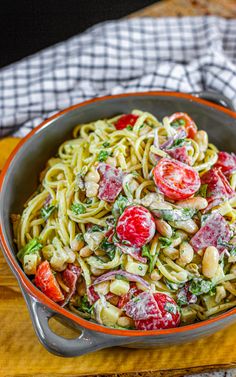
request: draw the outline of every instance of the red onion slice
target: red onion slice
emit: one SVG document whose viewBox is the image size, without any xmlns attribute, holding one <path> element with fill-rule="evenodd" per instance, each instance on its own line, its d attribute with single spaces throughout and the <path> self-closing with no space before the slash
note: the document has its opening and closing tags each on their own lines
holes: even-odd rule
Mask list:
<svg viewBox="0 0 236 377">
<path fill-rule="evenodd" d="M 123 270 L 119 270 L 115 271 L 111 271 L 107 273 L 102 275 L 96 279 L 93 283 L 93 285 L 99 284 L 99 283 L 110 280 L 114 280 L 116 277 L 116 275 L 120 275 L 126 278 L 130 281 L 139 283 L 145 287 L 148 288 L 150 288 L 150 284 L 142 278 L 140 276 L 133 274 L 127 272 Z"/>
</svg>

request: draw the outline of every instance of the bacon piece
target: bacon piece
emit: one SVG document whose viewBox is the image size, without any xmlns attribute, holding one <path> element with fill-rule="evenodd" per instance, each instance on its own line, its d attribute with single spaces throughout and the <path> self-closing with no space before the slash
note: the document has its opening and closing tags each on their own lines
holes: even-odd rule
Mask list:
<svg viewBox="0 0 236 377">
<path fill-rule="evenodd" d="M 69 291 L 66 296 L 64 301 L 62 304 L 62 306 L 64 306 L 69 302 L 71 298 L 74 294 L 76 289 L 76 285 L 78 278 L 79 277 L 81 273 L 81 269 L 75 265 L 69 264 L 67 268 L 67 269 L 62 272 L 62 278 L 65 284 L 69 289 Z"/>
<path fill-rule="evenodd" d="M 209 217 L 199 231 L 194 235 L 190 241 L 190 243 L 195 251 L 196 252 L 203 249 L 207 248 L 209 246 L 215 246 L 220 253 L 224 251 L 225 247 L 221 245 L 220 241 L 223 242 L 228 242 L 231 235 L 229 226 L 226 220 L 218 213 L 212 213 Z"/>
<path fill-rule="evenodd" d="M 201 180 L 201 184 L 207 184 L 206 196 L 207 202 L 208 200 L 208 205 L 204 212 L 207 212 L 212 208 L 217 205 L 218 205 L 223 202 L 229 198 L 234 197 L 235 193 L 229 184 L 229 183 L 222 172 L 220 168 L 213 167 L 213 168 L 208 171 L 204 174 L 202 175 Z"/>
<path fill-rule="evenodd" d="M 214 167 L 221 168 L 222 173 L 226 175 L 227 177 L 231 175 L 232 173 L 236 171 L 236 155 L 233 153 L 229 154 L 231 153 L 223 152 L 223 151 L 218 153 L 218 159 Z"/>
<path fill-rule="evenodd" d="M 124 176 L 123 172 L 119 169 L 114 168 L 107 164 L 103 163 L 102 163 L 98 165 L 98 171 L 101 177 L 100 181 L 99 182 L 99 187 L 98 198 L 105 201 L 110 202 L 114 202 L 116 198 L 122 190 L 122 184 Z"/>
<path fill-rule="evenodd" d="M 169 155 L 171 157 L 183 163 L 190 164 L 190 158 L 187 152 L 187 150 L 186 146 L 181 146 L 183 147 L 177 147 L 166 151 Z"/>
</svg>

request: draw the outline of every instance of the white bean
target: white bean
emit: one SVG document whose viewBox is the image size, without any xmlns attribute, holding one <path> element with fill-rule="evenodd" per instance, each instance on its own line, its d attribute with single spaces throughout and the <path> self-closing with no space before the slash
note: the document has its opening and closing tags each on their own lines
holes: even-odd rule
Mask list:
<svg viewBox="0 0 236 377">
<path fill-rule="evenodd" d="M 208 144 L 208 134 L 203 130 L 199 130 L 195 136 L 194 139 L 197 143 L 199 146 L 200 153 L 201 152 L 205 152 L 207 150 Z"/>
<path fill-rule="evenodd" d="M 170 222 L 170 226 L 171 225 L 175 228 L 183 230 L 187 232 L 188 233 L 193 234 L 197 232 L 198 231 L 198 227 L 196 223 L 191 219 L 185 221 L 179 220 L 181 221 L 174 221 Z"/>
<path fill-rule="evenodd" d="M 84 246 L 84 242 L 83 240 L 79 240 L 75 238 L 71 243 L 70 245 L 72 250 L 74 251 L 78 251 Z"/>
<path fill-rule="evenodd" d="M 88 198 L 97 196 L 98 191 L 99 187 L 99 185 L 97 183 L 90 181 L 86 182 L 85 181 L 86 195 Z"/>
<path fill-rule="evenodd" d="M 93 168 L 86 174 L 86 175 L 84 179 L 85 182 L 93 182 L 98 183 L 100 179 L 100 176 L 97 170 Z"/>
<path fill-rule="evenodd" d="M 194 255 L 194 251 L 191 245 L 187 242 L 183 242 L 180 246 L 179 250 L 180 252 L 180 256 L 177 262 L 184 266 L 192 261 Z"/>
<path fill-rule="evenodd" d="M 80 253 L 79 253 L 81 257 L 85 258 L 90 256 L 94 253 L 93 252 L 88 246 L 83 247 L 80 251 Z"/>
<path fill-rule="evenodd" d="M 202 272 L 204 276 L 210 279 L 213 278 L 216 273 L 218 267 L 219 261 L 219 253 L 216 247 L 212 246 L 208 246 L 210 247 L 207 247 L 203 256 L 202 263 Z"/>
<path fill-rule="evenodd" d="M 197 210 L 201 210 L 206 208 L 208 204 L 207 200 L 205 198 L 199 197 L 192 197 L 194 198 L 190 198 L 177 202 L 176 204 L 181 207 L 184 208 L 192 208 Z"/>
<path fill-rule="evenodd" d="M 171 259 L 174 260 L 178 258 L 179 256 L 179 251 L 175 248 L 170 246 L 170 247 L 163 248 L 163 253 Z"/>
<path fill-rule="evenodd" d="M 161 219 L 156 219 L 155 222 L 157 231 L 163 236 L 166 237 L 171 238 L 172 236 L 172 229 L 171 227 L 165 220 Z"/>
</svg>

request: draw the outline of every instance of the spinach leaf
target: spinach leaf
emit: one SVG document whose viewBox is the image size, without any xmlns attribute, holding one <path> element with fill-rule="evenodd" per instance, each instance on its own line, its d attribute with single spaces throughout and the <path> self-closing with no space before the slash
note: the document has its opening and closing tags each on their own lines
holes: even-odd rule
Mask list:
<svg viewBox="0 0 236 377">
<path fill-rule="evenodd" d="M 41 213 L 41 217 L 45 220 L 47 220 L 49 218 L 56 208 L 56 206 L 50 205 L 52 206 L 43 207 L 40 212 Z"/>
<path fill-rule="evenodd" d="M 90 305 L 89 301 L 88 300 L 87 295 L 84 295 L 81 300 L 80 304 L 80 308 L 83 312 L 91 314 L 89 313 L 91 313 L 93 309 L 93 305 Z"/>
<path fill-rule="evenodd" d="M 109 153 L 110 152 L 103 150 L 101 150 L 98 155 L 98 158 L 97 158 L 99 162 L 103 162 L 106 161 L 107 157 L 108 159 Z"/>
<path fill-rule="evenodd" d="M 150 249 L 148 245 L 144 245 L 142 248 L 142 255 L 143 257 L 147 257 L 149 260 L 149 272 L 151 273 L 153 270 L 154 269 L 157 257 L 156 255 L 151 255 L 150 253 Z"/>
<path fill-rule="evenodd" d="M 166 237 L 159 237 L 158 240 L 159 240 L 161 244 L 161 248 L 167 247 L 171 245 L 172 244 L 172 240 Z"/>
<path fill-rule="evenodd" d="M 126 206 L 128 206 L 129 203 L 127 198 L 122 195 L 119 195 L 117 199 L 114 203 L 112 210 L 112 215 L 115 217 L 119 217 L 123 212 Z"/>
<path fill-rule="evenodd" d="M 176 147 L 182 147 L 184 144 L 186 140 L 184 139 L 178 139 L 174 140 L 174 141 L 171 147 L 171 148 Z"/>
<path fill-rule="evenodd" d="M 210 293 L 214 287 L 211 281 L 204 280 L 200 278 L 196 278 L 192 280 L 189 286 L 189 291 L 197 296 L 203 294 Z"/>
<path fill-rule="evenodd" d="M 185 221 L 192 218 L 196 212 L 196 210 L 191 208 L 176 208 L 174 209 L 154 209 L 153 211 L 157 217 L 161 218 L 167 221 Z"/>
<path fill-rule="evenodd" d="M 31 240 L 21 249 L 19 251 L 17 254 L 17 258 L 22 262 L 25 255 L 34 254 L 35 254 L 39 255 L 39 251 L 42 249 L 43 245 L 39 242 L 38 238 L 35 238 Z"/>
<path fill-rule="evenodd" d="M 85 206 L 80 203 L 75 203 L 71 205 L 71 209 L 73 213 L 77 215 L 82 214 L 86 212 L 86 210 Z"/>
<path fill-rule="evenodd" d="M 109 242 L 107 238 L 104 238 L 100 245 L 100 248 L 105 251 L 108 255 L 111 261 L 114 258 L 115 254 L 116 247 L 113 243 Z"/>
</svg>

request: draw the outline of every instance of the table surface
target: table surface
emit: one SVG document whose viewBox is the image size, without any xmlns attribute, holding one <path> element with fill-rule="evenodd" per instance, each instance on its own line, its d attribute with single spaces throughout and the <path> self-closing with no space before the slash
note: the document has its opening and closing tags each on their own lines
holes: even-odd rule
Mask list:
<svg viewBox="0 0 236 377">
<path fill-rule="evenodd" d="M 1 253 L 0 255 L 0 376 L 54 376 L 105 375 L 109 374 L 118 376 L 121 372 L 123 377 L 140 376 L 144 377 L 177 376 L 209 370 L 213 370 L 232 367 L 236 365 L 236 349 L 234 343 L 234 336 L 236 332 L 236 324 L 206 339 L 199 340 L 192 345 L 175 346 L 167 349 L 149 350 L 136 350 L 121 348 L 116 348 L 112 350 L 103 350 L 96 353 L 72 359 L 62 359 L 48 353 L 38 341 L 34 332 L 26 306 L 15 278 L 12 274 Z M 226 17 L 236 17 L 236 0 L 211 0 L 207 1 L 199 0 L 168 0 L 153 5 L 130 16 L 156 16 L 196 15 L 209 14 L 220 15 Z M 20 139 L 7 138 L 0 141 L 0 171 L 9 154 Z M 68 336 L 74 336 L 73 330 L 66 329 L 54 321 L 53 327 L 57 333 Z"/>
</svg>

